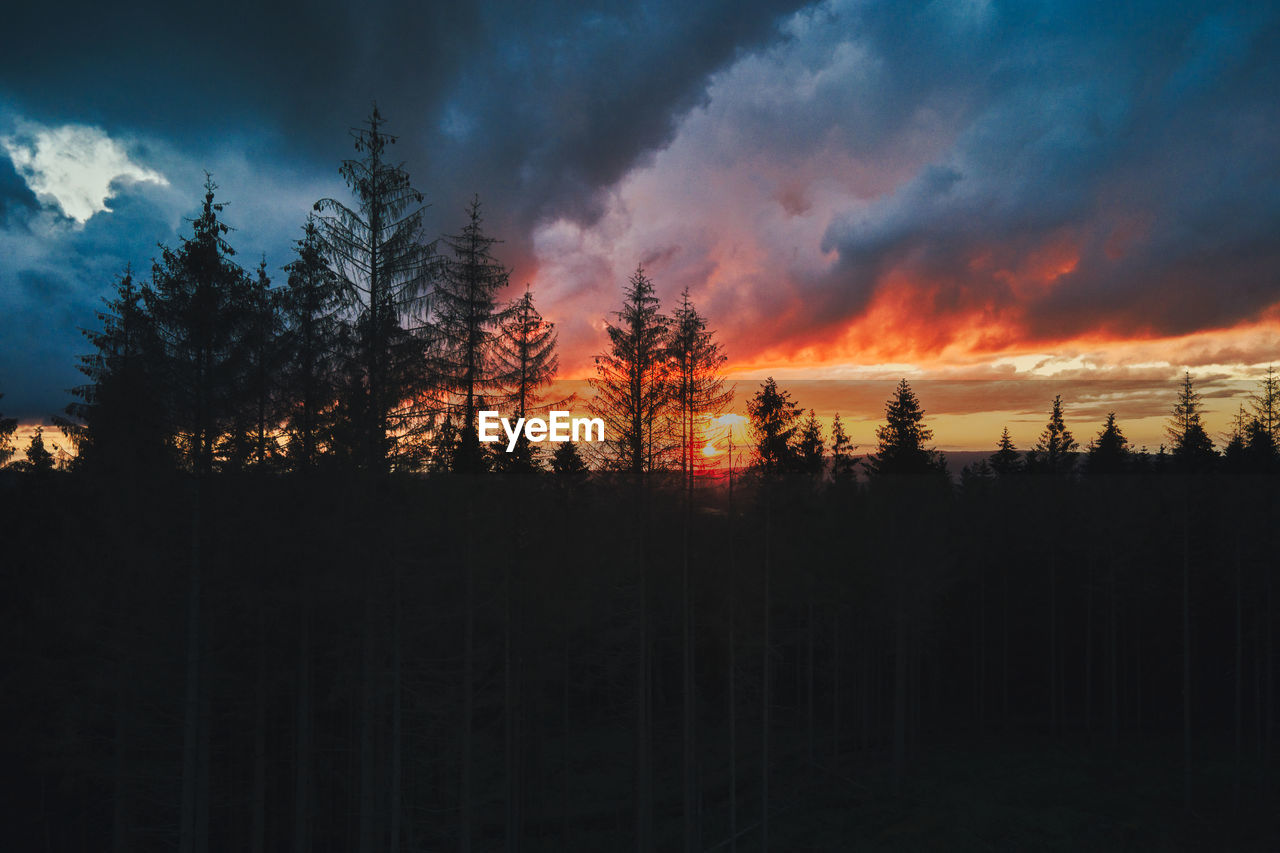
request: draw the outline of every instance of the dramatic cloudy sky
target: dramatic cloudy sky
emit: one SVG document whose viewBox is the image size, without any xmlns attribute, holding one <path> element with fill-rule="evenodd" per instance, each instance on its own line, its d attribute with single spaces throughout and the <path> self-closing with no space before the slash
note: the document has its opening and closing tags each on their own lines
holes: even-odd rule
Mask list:
<svg viewBox="0 0 1280 853">
<path fill-rule="evenodd" d="M 739 375 L 792 378 L 983 380 L 983 393 L 938 394 L 925 408 L 959 420 L 984 408 L 1041 415 L 1055 386 L 1079 397 L 1085 418 L 1113 403 L 1123 417 L 1155 419 L 1168 405 L 1157 389 L 1188 368 L 1202 382 L 1221 423 L 1235 405 L 1228 396 L 1280 354 L 1280 16 L 1275 4 L 1174 3 L 743 2 L 403 4 L 374 3 L 220 4 L 214 10 L 158 4 L 26 4 L 7 10 L 0 38 L 0 374 L 1 410 L 30 420 L 61 410 L 93 311 L 126 263 L 146 272 L 158 246 L 185 234 L 207 169 L 219 185 L 241 262 L 280 268 L 313 200 L 344 193 L 336 164 L 351 152 L 347 131 L 376 99 L 401 139 L 397 152 L 430 202 L 431 233 L 454 231 L 470 194 L 479 192 L 516 286 L 531 281 L 545 313 L 559 324 L 565 369 L 584 375 L 628 273 L 643 262 L 666 301 L 687 286 L 713 323 Z"/>
</svg>

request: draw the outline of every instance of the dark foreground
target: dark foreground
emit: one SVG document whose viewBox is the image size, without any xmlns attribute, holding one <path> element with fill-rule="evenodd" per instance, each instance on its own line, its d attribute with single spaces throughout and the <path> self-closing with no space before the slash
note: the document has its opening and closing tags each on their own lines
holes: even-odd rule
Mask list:
<svg viewBox="0 0 1280 853">
<path fill-rule="evenodd" d="M 1 478 L 0 644 L 7 850 L 761 850 L 1280 850 L 1275 763 L 1274 619 L 1280 497 L 1275 478 L 1139 476 L 1072 481 L 1026 477 L 954 487 L 937 480 L 837 487 L 805 480 L 700 484 L 691 500 L 676 482 L 554 478 L 300 478 L 222 475 L 205 481 L 52 475 Z"/>
</svg>

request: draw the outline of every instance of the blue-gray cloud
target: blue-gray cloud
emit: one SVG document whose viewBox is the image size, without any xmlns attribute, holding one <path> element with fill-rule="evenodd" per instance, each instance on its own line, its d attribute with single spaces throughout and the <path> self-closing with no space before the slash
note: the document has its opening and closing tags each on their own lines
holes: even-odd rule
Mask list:
<svg viewBox="0 0 1280 853">
<path fill-rule="evenodd" d="M 0 136 L 24 121 L 55 128 L 74 123 L 126 142 L 133 161 L 168 177 L 173 187 L 161 194 L 117 184 L 111 213 L 93 216 L 80 233 L 40 206 L 0 154 L 0 238 L 9 255 L 0 259 L 0 385 L 7 407 L 25 416 L 46 415 L 64 405 L 64 388 L 77 381 L 73 355 L 84 348 L 75 327 L 94 323 L 92 309 L 126 261 L 145 269 L 158 241 L 176 241 L 197 204 L 204 168 L 219 182 L 241 261 L 251 266 L 264 251 L 272 268 L 281 266 L 312 199 L 344 192 L 336 174 L 339 160 L 352 154 L 347 128 L 360 122 L 375 98 L 401 140 L 396 150 L 431 203 L 429 227 L 433 234 L 457 229 L 465 200 L 480 192 L 491 224 L 515 262 L 527 254 L 533 223 L 553 214 L 588 219 L 599 210 L 599 195 L 638 159 L 670 137 L 676 118 L 701 95 L 706 76 L 743 50 L 776 36 L 775 21 L 798 4 L 793 0 L 716 1 L 691 7 L 678 3 L 409 3 L 226 3 L 215 12 L 151 1 L 120 7 L 84 0 L 60 7 L 54 26 L 47 9 L 28 5 L 8 10 L 0 46 Z M 139 221 L 131 198 L 155 202 L 154 221 Z"/>
</svg>

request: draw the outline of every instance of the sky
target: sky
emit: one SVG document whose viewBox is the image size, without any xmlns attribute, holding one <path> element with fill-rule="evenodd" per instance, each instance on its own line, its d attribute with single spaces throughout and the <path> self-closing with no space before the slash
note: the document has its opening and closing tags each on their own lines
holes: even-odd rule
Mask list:
<svg viewBox="0 0 1280 853">
<path fill-rule="evenodd" d="M 855 441 L 869 441 L 887 392 L 902 375 L 916 382 L 942 447 L 988 447 L 1006 422 L 1022 445 L 1034 440 L 1054 394 L 1062 393 L 1084 439 L 1113 407 L 1135 441 L 1155 447 L 1184 370 L 1204 392 L 1210 426 L 1220 432 L 1255 378 L 1280 355 L 1280 6 L 1243 3 L 728 2 L 371 3 L 221 4 L 214 10 L 154 3 L 67 2 L 53 15 L 35 3 L 6 9 L 0 36 L 0 410 L 32 423 L 63 410 L 97 310 L 127 263 L 145 275 L 161 244 L 175 245 L 198 209 L 206 170 L 217 184 L 241 264 L 281 269 L 315 199 L 347 196 L 337 165 L 352 152 L 349 133 L 375 101 L 400 139 L 395 151 L 428 201 L 429 234 L 457 232 L 476 193 L 516 292 L 528 281 L 543 312 L 557 324 L 565 375 L 586 377 L 630 272 L 642 263 L 668 307 L 686 286 L 722 342 L 742 390 L 772 374 L 806 406 L 859 421 Z"/>
</svg>

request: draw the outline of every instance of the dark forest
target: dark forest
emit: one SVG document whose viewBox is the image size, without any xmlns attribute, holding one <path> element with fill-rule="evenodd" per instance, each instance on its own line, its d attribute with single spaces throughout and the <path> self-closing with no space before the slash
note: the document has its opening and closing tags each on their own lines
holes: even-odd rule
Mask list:
<svg viewBox="0 0 1280 853">
<path fill-rule="evenodd" d="M 352 198 L 319 200 L 278 283 L 264 260 L 250 271 L 238 264 L 213 178 L 183 243 L 161 249 L 147 280 L 126 269 L 87 339 L 83 384 L 57 422 L 78 452 L 59 466 L 37 431 L 22 458 L 0 469 L 2 705 L 8 850 L 96 851 L 777 850 L 1277 849 L 1275 575 L 1280 543 L 1280 379 L 1270 372 L 1217 442 L 1205 430 L 1192 376 L 1170 387 L 1168 444 L 1155 453 L 1131 448 L 1114 413 L 1081 444 L 1054 398 L 1039 443 L 1019 450 L 1004 432 L 989 457 L 955 472 L 934 448 L 924 406 L 905 379 L 886 403 L 875 451 L 856 456 L 838 419 L 829 432 L 772 378 L 751 392 L 746 439 L 711 464 L 699 452 L 732 399 L 715 333 L 687 293 L 667 316 L 643 267 L 624 284 L 586 405 L 607 427 L 602 444 L 484 446 L 475 429 L 481 409 L 532 415 L 574 402 L 546 397 L 557 371 L 556 334 L 526 287 L 514 298 L 477 198 L 455 235 L 425 239 L 422 206 L 376 110 L 353 135 L 357 157 L 341 165 Z M 15 421 L 0 419 L 0 465 L 12 456 Z"/>
</svg>

